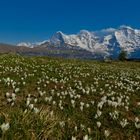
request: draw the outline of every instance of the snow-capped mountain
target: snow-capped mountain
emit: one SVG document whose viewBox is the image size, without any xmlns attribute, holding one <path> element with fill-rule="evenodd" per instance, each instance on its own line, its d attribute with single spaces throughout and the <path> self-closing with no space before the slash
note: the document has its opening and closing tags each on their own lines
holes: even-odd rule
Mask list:
<svg viewBox="0 0 140 140">
<path fill-rule="evenodd" d="M 28 48 L 33 48 L 34 46 L 35 45 L 29 42 L 25 43 L 27 42 L 20 42 L 22 43 L 18 43 L 17 46 L 22 47 L 20 46 L 30 47 Z"/>
<path fill-rule="evenodd" d="M 47 43 L 48 41 L 46 39 L 45 41 L 34 43 L 26 42 L 28 43 L 24 42 L 18 43 L 17 46 L 22 47 L 22 46 L 26 47 L 33 48 L 37 46 L 42 46 Z M 47 45 L 45 45 L 45 46 L 46 46 Z"/>
<path fill-rule="evenodd" d="M 124 26 L 121 26 L 117 29 L 112 28 L 104 29 L 99 31 L 91 32 L 86 30 L 82 30 L 77 34 L 67 35 L 61 32 L 60 31 L 55 33 L 51 38 L 45 41 L 39 43 L 33 44 L 35 45 L 28 43 L 22 43 L 17 45 L 20 46 L 27 46 L 31 47 L 35 46 L 44 47 L 52 47 L 70 49 L 79 49 L 87 51 L 93 54 L 94 55 L 100 55 L 104 57 L 109 56 L 115 58 L 117 58 L 119 53 L 122 49 L 126 51 L 128 55 L 128 57 L 132 57 L 131 56 L 135 57 L 134 53 L 136 52 L 140 52 L 140 30 L 131 28 L 131 27 L 123 25 Z M 137 55 L 138 56 L 135 56 L 140 58 L 140 54 L 138 54 L 136 53 Z"/>
</svg>

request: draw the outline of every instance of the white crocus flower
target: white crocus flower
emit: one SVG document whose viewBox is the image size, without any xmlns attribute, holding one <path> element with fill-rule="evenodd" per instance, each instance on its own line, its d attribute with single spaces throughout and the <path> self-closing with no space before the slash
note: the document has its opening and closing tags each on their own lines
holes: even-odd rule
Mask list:
<svg viewBox="0 0 140 140">
<path fill-rule="evenodd" d="M 8 91 L 6 94 L 6 97 L 10 97 L 10 93 Z"/>
<path fill-rule="evenodd" d="M 21 90 L 18 88 L 17 88 L 15 89 L 15 93 L 17 93 Z"/>
<path fill-rule="evenodd" d="M 120 121 L 120 123 L 123 129 L 128 123 L 127 119 L 122 119 L 124 120 Z"/>
<path fill-rule="evenodd" d="M 101 122 L 98 121 L 97 123 L 97 127 L 100 128 L 101 126 Z"/>
<path fill-rule="evenodd" d="M 11 100 L 13 99 L 9 98 L 7 100 L 9 103 L 13 101 Z"/>
<path fill-rule="evenodd" d="M 105 137 L 108 137 L 110 134 L 109 130 L 106 130 L 104 131 Z"/>
<path fill-rule="evenodd" d="M 36 114 L 39 113 L 39 109 L 35 108 L 34 107 L 34 111 Z"/>
<path fill-rule="evenodd" d="M 140 129 L 140 123 L 135 123 L 135 127 L 138 129 Z"/>
<path fill-rule="evenodd" d="M 95 118 L 97 118 L 101 116 L 102 112 L 99 110 L 97 110 L 97 115 L 96 113 Z"/>
<path fill-rule="evenodd" d="M 30 104 L 29 107 L 31 110 L 35 107 L 34 106 L 33 104 Z"/>
<path fill-rule="evenodd" d="M 88 140 L 88 135 L 85 135 L 83 138 L 83 140 Z"/>
<path fill-rule="evenodd" d="M 138 117 L 136 117 L 135 120 L 135 127 L 138 129 L 140 129 L 140 121 Z"/>
<path fill-rule="evenodd" d="M 73 135 L 71 140 L 76 140 L 76 136 L 75 138 Z"/>
<path fill-rule="evenodd" d="M 75 106 L 75 100 L 71 100 L 71 103 L 74 108 Z"/>
<path fill-rule="evenodd" d="M 37 103 L 38 99 L 36 97 L 34 100 L 34 103 Z"/>
<path fill-rule="evenodd" d="M 10 127 L 9 123 L 3 123 L 0 127 L 3 133 L 7 131 Z"/>
<path fill-rule="evenodd" d="M 137 116 L 135 119 L 136 124 L 138 121 L 139 123 L 139 118 Z"/>
<path fill-rule="evenodd" d="M 77 133 L 77 131 L 78 129 L 76 125 L 75 128 L 74 128 Z"/>
<path fill-rule="evenodd" d="M 27 100 L 26 102 L 26 106 L 29 106 L 30 102 L 30 100 Z"/>
<path fill-rule="evenodd" d="M 88 133 L 91 134 L 91 128 L 88 128 Z"/>
<path fill-rule="evenodd" d="M 15 101 L 16 99 L 16 94 L 12 93 L 12 100 Z"/>
</svg>

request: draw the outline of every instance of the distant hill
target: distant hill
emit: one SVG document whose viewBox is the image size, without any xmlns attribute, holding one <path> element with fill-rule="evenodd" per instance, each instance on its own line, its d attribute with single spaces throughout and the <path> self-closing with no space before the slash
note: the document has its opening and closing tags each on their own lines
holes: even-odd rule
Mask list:
<svg viewBox="0 0 140 140">
<path fill-rule="evenodd" d="M 16 49 L 19 47 L 11 45 L 7 44 L 4 44 L 0 43 L 0 53 L 7 53 L 12 52 L 16 52 Z"/>
<path fill-rule="evenodd" d="M 34 56 L 56 56 L 60 57 L 75 58 L 92 59 L 94 58 L 94 55 L 92 53 L 85 50 L 78 50 L 66 48 L 62 48 L 50 47 L 45 47 L 37 46 L 33 48 L 31 48 L 23 46 L 16 46 L 5 44 L 0 44 L 0 53 L 15 53 L 23 55 Z"/>
</svg>

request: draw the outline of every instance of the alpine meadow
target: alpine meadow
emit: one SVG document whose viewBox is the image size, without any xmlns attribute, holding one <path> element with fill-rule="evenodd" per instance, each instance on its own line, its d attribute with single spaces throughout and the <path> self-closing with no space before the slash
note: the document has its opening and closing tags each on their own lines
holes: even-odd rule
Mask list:
<svg viewBox="0 0 140 140">
<path fill-rule="evenodd" d="M 140 62 L 101 61 L 70 59 L 47 57 L 28 57 L 12 54 L 0 54 L 0 126 L 0 136 L 2 140 L 9 139 L 7 140 L 33 139 L 31 140 L 40 139 L 47 139 L 52 140 L 59 139 L 66 140 L 70 139 L 74 140 L 78 139 L 89 140 L 96 140 L 105 139 L 109 140 L 118 139 L 133 139 L 137 140 L 140 139 L 140 71 Z"/>
</svg>

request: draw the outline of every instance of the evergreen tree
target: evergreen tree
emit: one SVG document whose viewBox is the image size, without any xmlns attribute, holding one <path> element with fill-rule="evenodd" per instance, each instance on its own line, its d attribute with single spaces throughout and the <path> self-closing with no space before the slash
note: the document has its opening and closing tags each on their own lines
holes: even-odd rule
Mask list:
<svg viewBox="0 0 140 140">
<path fill-rule="evenodd" d="M 121 62 L 122 61 L 126 60 L 127 55 L 126 51 L 122 50 L 121 50 L 119 55 L 118 58 Z"/>
</svg>

